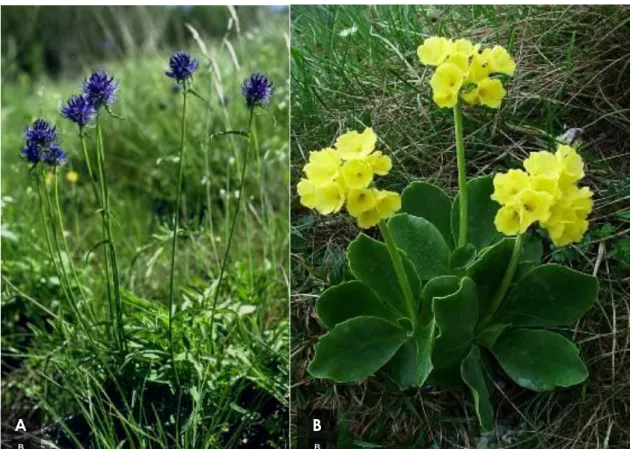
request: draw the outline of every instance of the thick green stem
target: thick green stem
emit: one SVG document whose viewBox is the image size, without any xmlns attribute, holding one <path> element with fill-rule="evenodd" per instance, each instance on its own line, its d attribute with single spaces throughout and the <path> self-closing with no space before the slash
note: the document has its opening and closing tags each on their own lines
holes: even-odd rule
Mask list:
<svg viewBox="0 0 633 449">
<path fill-rule="evenodd" d="M 458 102 L 454 107 L 455 136 L 458 170 L 459 201 L 460 207 L 459 232 L 458 248 L 467 244 L 468 219 L 468 197 L 466 171 L 465 153 L 463 135 L 463 121 L 462 117 L 461 104 Z"/>
<path fill-rule="evenodd" d="M 173 340 L 173 307 L 174 285 L 175 260 L 177 245 L 177 236 L 179 227 L 181 198 L 182 194 L 182 185 L 184 169 L 184 148 L 186 128 L 186 118 L 187 90 L 183 87 L 183 104 L 181 124 L 181 134 L 179 160 L 179 169 L 176 202 L 174 217 L 174 230 L 172 240 L 172 249 L 170 271 L 169 294 L 168 333 L 173 370 L 177 385 L 179 386 L 179 379 L 175 361 L 175 352 Z"/>
<path fill-rule="evenodd" d="M 484 316 L 480 321 L 477 327 L 478 331 L 483 330 L 492 318 L 501 305 L 514 276 L 521 256 L 524 237 L 524 234 L 517 235 L 509 263 L 501 283 L 487 309 Z"/>
<path fill-rule="evenodd" d="M 417 310 L 415 299 L 411 288 L 399 250 L 396 245 L 387 224 L 384 220 L 380 220 L 379 227 L 387 247 L 395 270 L 398 278 L 399 283 L 407 304 L 407 308 L 415 332 L 418 327 L 419 320 Z"/>
<path fill-rule="evenodd" d="M 98 140 L 97 149 L 97 159 L 101 189 L 102 199 L 102 208 L 107 246 L 108 248 L 110 265 L 112 269 L 112 277 L 114 296 L 114 300 L 117 317 L 118 336 L 120 348 L 124 351 L 127 349 L 124 331 L 121 296 L 120 295 L 120 285 L 117 254 L 112 235 L 111 212 L 105 166 L 105 152 L 99 115 L 97 117 L 96 124 Z"/>
<path fill-rule="evenodd" d="M 232 241 L 240 208 L 241 201 L 242 197 L 246 171 L 250 149 L 250 143 L 251 132 L 254 116 L 254 110 L 251 109 L 247 131 L 249 140 L 247 145 L 242 168 L 239 188 L 237 202 L 231 224 L 230 231 L 216 287 L 211 310 L 211 323 L 214 323 L 214 316 L 223 278 L 228 260 Z"/>
</svg>

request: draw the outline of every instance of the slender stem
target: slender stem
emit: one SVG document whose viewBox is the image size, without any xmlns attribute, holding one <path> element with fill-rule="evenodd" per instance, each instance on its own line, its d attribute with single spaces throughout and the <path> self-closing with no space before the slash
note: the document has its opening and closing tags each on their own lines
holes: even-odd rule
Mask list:
<svg viewBox="0 0 633 449">
<path fill-rule="evenodd" d="M 58 177 L 57 170 L 54 173 L 54 188 L 55 202 L 57 210 L 58 221 L 61 237 L 68 260 L 68 263 L 75 282 L 79 290 L 85 305 L 88 310 L 92 313 L 91 309 L 88 306 L 88 302 L 74 266 L 64 230 L 64 226 L 62 212 L 59 198 Z M 95 321 L 94 320 L 94 316 L 90 317 Z"/>
<path fill-rule="evenodd" d="M 251 132 L 254 116 L 254 110 L 251 108 L 247 132 L 249 140 L 247 145 L 242 168 L 238 193 L 237 202 L 233 216 L 229 235 L 216 287 L 211 310 L 211 322 L 213 325 L 217 302 L 221 288 L 222 282 L 229 256 L 232 240 L 236 226 L 237 218 L 239 214 L 241 201 L 243 194 L 243 190 L 246 170 L 248 163 L 248 159 L 250 151 L 250 142 Z"/>
<path fill-rule="evenodd" d="M 85 132 L 82 128 L 80 131 L 80 139 L 87 169 L 91 182 L 97 205 L 101 208 L 103 241 L 107 241 L 107 234 L 105 212 L 105 206 L 99 194 L 97 182 L 92 169 L 92 166 L 86 144 Z M 116 318 L 114 314 L 114 308 L 110 286 L 109 263 L 109 248 L 108 244 L 104 244 L 104 261 L 106 285 L 106 293 L 108 301 L 110 322 L 110 331 L 113 337 L 117 339 L 116 334 L 113 329 L 116 322 Z M 98 162 L 100 160 L 98 151 Z M 98 164 L 99 168 L 101 165 L 99 162 Z M 102 188 L 102 197 L 104 192 Z"/>
<path fill-rule="evenodd" d="M 415 299 L 408 279 L 406 273 L 404 265 L 398 249 L 394 241 L 391 233 L 385 221 L 381 220 L 379 223 L 379 228 L 382 234 L 388 249 L 394 268 L 396 272 L 401 289 L 405 298 L 407 307 L 414 330 L 415 331 L 417 329 L 419 320 L 416 308 Z"/>
<path fill-rule="evenodd" d="M 467 241 L 468 219 L 468 197 L 466 173 L 466 167 L 464 146 L 463 133 L 463 121 L 462 116 L 461 105 L 458 101 L 454 108 L 455 135 L 458 169 L 458 179 L 460 202 L 459 238 L 458 247 L 466 245 Z"/>
<path fill-rule="evenodd" d="M 509 263 L 501 283 L 487 309 L 485 314 L 478 324 L 477 329 L 479 331 L 483 330 L 492 318 L 501 305 L 513 278 L 521 256 L 524 238 L 524 234 L 517 234 Z"/>
<path fill-rule="evenodd" d="M 100 174 L 100 179 L 102 198 L 102 207 L 107 244 L 109 247 L 109 258 L 112 269 L 112 276 L 115 305 L 117 317 L 119 345 L 121 349 L 125 351 L 127 349 L 124 331 L 119 277 L 118 260 L 116 249 L 112 235 L 111 213 L 105 167 L 105 152 L 99 115 L 97 116 L 96 125 L 98 138 L 97 153 L 97 158 Z"/>
<path fill-rule="evenodd" d="M 180 386 L 175 360 L 175 353 L 173 339 L 173 307 L 175 260 L 177 245 L 177 236 L 179 227 L 180 215 L 180 207 L 182 191 L 182 185 L 184 169 L 184 150 L 186 127 L 186 118 L 187 90 L 183 87 L 183 103 L 181 125 L 181 133 L 179 163 L 179 169 L 177 189 L 176 204 L 174 216 L 174 230 L 172 240 L 172 250 L 170 271 L 169 294 L 169 304 L 168 335 L 169 339 L 173 370 L 177 385 Z"/>
<path fill-rule="evenodd" d="M 203 143 L 204 147 L 205 179 L 206 202 L 209 225 L 209 232 L 214 258 L 215 264 L 219 269 L 219 259 L 217 249 L 214 226 L 212 208 L 211 185 L 211 177 L 209 156 L 211 127 L 211 109 L 208 105 L 205 109 L 205 138 Z M 211 98 L 212 92 L 213 78 L 209 76 L 209 89 L 207 98 Z"/>
</svg>

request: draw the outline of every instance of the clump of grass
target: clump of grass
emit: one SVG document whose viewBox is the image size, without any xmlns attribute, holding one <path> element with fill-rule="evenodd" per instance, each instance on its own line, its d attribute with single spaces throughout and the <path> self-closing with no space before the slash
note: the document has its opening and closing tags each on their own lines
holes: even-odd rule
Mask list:
<svg viewBox="0 0 633 449">
<path fill-rule="evenodd" d="M 497 430 L 493 435 L 480 435 L 465 392 L 455 395 L 426 388 L 405 393 L 380 387 L 384 380 L 374 379 L 355 385 L 336 385 L 311 379 L 305 370 L 318 338 L 324 332 L 313 311 L 315 297 L 324 287 L 351 278 L 343 254 L 356 229 L 344 216 L 319 218 L 301 207 L 293 190 L 292 210 L 292 341 L 293 412 L 329 406 L 341 412 L 340 427 L 341 445 L 383 444 L 392 447 L 441 447 L 457 445 L 468 447 L 625 447 L 629 441 L 628 420 L 629 274 L 628 249 L 629 243 L 629 48 L 621 45 L 630 38 L 629 8 L 613 6 L 319 6 L 293 7 L 291 184 L 295 187 L 309 151 L 331 145 L 331 136 L 372 125 L 380 137 L 379 148 L 391 156 L 395 164 L 384 188 L 401 191 L 413 179 L 425 179 L 455 192 L 458 185 L 451 114 L 434 107 L 427 84 L 430 74 L 417 60 L 415 49 L 427 36 L 439 34 L 506 46 L 517 62 L 517 73 L 507 86 L 508 94 L 500 110 L 466 109 L 465 147 L 471 176 L 517 167 L 530 151 L 554 147 L 555 138 L 570 128 L 581 128 L 588 178 L 596 200 L 590 231 L 582 242 L 563 251 L 547 246 L 544 261 L 553 260 L 599 276 L 601 288 L 597 306 L 573 328 L 563 330 L 579 344 L 590 373 L 587 383 L 570 390 L 537 395 L 505 382 L 493 385 Z M 492 365 L 492 374 L 504 375 Z"/>
<path fill-rule="evenodd" d="M 189 100 L 187 117 L 198 117 L 187 122 L 186 157 L 179 160 L 180 117 L 179 94 L 164 73 L 169 50 L 145 54 L 139 58 L 108 63 L 105 68 L 119 80 L 120 97 L 115 110 L 124 120 L 104 115 L 102 133 L 111 211 L 111 238 L 117 242 L 123 349 L 107 330 L 111 325 L 106 287 L 110 285 L 103 269 L 103 228 L 99 218 L 104 208 L 97 204 L 76 129 L 57 116 L 59 104 L 77 89 L 77 74 L 61 82 L 40 79 L 3 86 L 2 182 L 3 186 L 2 342 L 3 400 L 43 411 L 43 438 L 63 448 L 113 448 L 125 440 L 129 447 L 148 448 L 284 447 L 287 436 L 288 377 L 287 264 L 287 190 L 287 156 L 288 115 L 287 60 L 287 37 L 278 31 L 287 25 L 287 14 L 271 14 L 266 27 L 228 32 L 224 41 L 205 40 L 209 55 L 196 74 L 196 91 L 210 102 Z M 61 245 L 60 263 L 74 263 L 78 279 L 69 278 L 74 293 L 86 295 L 76 313 L 64 298 L 65 282 L 52 262 L 42 232 L 37 190 L 17 152 L 24 125 L 44 113 L 61 129 L 69 167 L 79 174 L 73 185 L 58 174 L 59 199 L 68 249 Z M 269 110 L 253 120 L 251 157 L 240 204 L 236 196 L 243 159 L 239 140 L 231 138 L 211 139 L 213 135 L 244 124 L 249 116 L 237 81 L 258 70 L 265 72 L 279 86 Z M 170 245 L 177 237 L 173 306 L 169 308 Z M 223 251 L 230 255 L 215 312 L 209 308 L 218 286 Z M 231 218 L 239 211 L 233 244 L 227 251 Z M 102 140 L 91 132 L 84 138 L 89 149 Z M 179 161 L 183 161 L 182 190 L 176 190 Z M 88 332 L 81 325 L 81 317 L 89 321 Z M 189 51 L 200 54 L 194 45 Z"/>
</svg>

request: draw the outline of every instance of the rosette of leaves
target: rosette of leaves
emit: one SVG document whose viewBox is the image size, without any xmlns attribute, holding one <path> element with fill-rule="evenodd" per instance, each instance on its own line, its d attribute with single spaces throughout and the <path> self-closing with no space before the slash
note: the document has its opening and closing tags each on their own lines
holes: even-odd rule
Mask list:
<svg viewBox="0 0 633 449">
<path fill-rule="evenodd" d="M 329 331 L 318 341 L 315 356 L 308 369 L 313 376 L 347 383 L 365 378 L 382 369 L 403 389 L 429 384 L 450 388 L 465 384 L 471 391 L 476 413 L 483 430 L 492 430 L 494 420 L 490 398 L 489 362 L 494 359 L 514 382 L 532 391 L 548 391 L 558 387 L 568 387 L 583 382 L 588 374 L 575 343 L 551 328 L 573 324 L 594 304 L 599 284 L 596 278 L 559 265 L 541 264 L 542 248 L 539 238 L 528 238 L 523 246 L 518 266 L 501 306 L 490 315 L 490 302 L 499 288 L 512 254 L 515 238 L 506 238 L 496 230 L 493 221 L 499 205 L 490 199 L 493 189 L 492 176 L 471 179 L 468 183 L 468 244 L 456 249 L 459 215 L 459 194 L 454 200 L 437 186 L 424 182 L 413 182 L 402 192 L 402 213 L 391 218 L 387 225 L 400 252 L 416 302 L 417 323 L 412 322 L 385 244 L 361 233 L 349 246 L 347 254 L 350 268 L 356 279 L 330 288 L 317 299 L 316 312 Z"/>
</svg>

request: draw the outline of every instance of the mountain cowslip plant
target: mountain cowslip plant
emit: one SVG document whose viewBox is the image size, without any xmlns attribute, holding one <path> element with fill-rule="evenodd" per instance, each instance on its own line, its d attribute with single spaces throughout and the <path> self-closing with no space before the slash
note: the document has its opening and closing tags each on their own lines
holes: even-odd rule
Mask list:
<svg viewBox="0 0 633 449">
<path fill-rule="evenodd" d="M 588 374 L 574 343 L 552 328 L 574 324 L 594 303 L 598 288 L 597 278 L 558 265 L 542 263 L 542 242 L 532 230 L 540 225 L 558 248 L 580 240 L 588 227 L 587 218 L 593 206 L 590 188 L 577 186 L 584 176 L 584 162 L 574 147 L 560 144 L 555 152 L 543 151 L 532 153 L 523 163 L 524 168 L 467 180 L 459 94 L 466 103 L 500 107 L 486 98 L 488 87 L 483 82 L 495 73 L 513 75 L 516 66 L 507 51 L 498 46 L 486 51 L 463 39 L 428 38 L 417 52 L 423 63 L 438 66 L 432 78 L 442 77 L 447 63 L 461 68 L 451 92 L 442 91 L 438 82 L 431 81 L 435 102 L 441 107 L 454 107 L 460 192 L 454 198 L 435 185 L 422 181 L 411 182 L 400 195 L 393 193 L 392 207 L 381 214 L 372 177 L 388 173 L 370 168 L 375 141 L 371 131 L 340 136 L 334 148 L 312 153 L 297 188 L 302 204 L 325 215 L 341 210 L 345 204 L 362 229 L 378 223 L 384 243 L 361 233 L 348 247 L 347 256 L 351 273 L 357 279 L 328 288 L 318 297 L 315 310 L 328 331 L 317 343 L 315 355 L 308 368 L 312 376 L 342 382 L 358 381 L 381 371 L 403 390 L 430 384 L 437 387 L 469 386 L 480 425 L 486 432 L 495 428 L 491 403 L 489 366 L 496 361 L 510 378 L 522 387 L 539 392 L 582 383 Z M 345 171 L 348 161 L 361 160 L 363 168 Z M 478 101 L 463 97 L 477 88 Z M 371 221 L 362 215 L 373 209 Z M 438 98 L 455 98 L 449 102 Z"/>
</svg>

